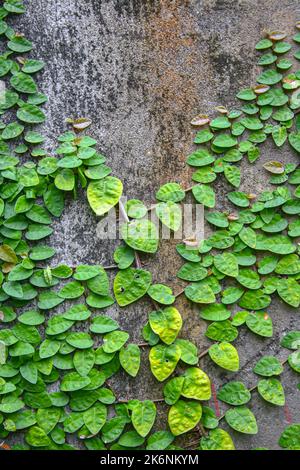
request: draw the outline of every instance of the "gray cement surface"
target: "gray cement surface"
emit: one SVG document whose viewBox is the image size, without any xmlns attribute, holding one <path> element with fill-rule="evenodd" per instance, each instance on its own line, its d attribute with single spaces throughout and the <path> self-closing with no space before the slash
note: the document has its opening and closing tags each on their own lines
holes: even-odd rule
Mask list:
<svg viewBox="0 0 300 470">
<path fill-rule="evenodd" d="M 177 181 L 188 187 L 190 171 L 185 164 L 186 155 L 192 148 L 192 130 L 189 125 L 190 119 L 200 112 L 212 112 L 215 105 L 236 106 L 235 94 L 242 88 L 253 84 L 258 71 L 254 46 L 266 30 L 282 29 L 292 34 L 294 24 L 300 17 L 298 0 L 173 0 L 25 0 L 27 13 L 13 20 L 16 30 L 23 33 L 36 44 L 32 56 L 46 61 L 48 67 L 38 76 L 42 91 L 48 95 L 46 132 L 49 149 L 53 148 L 56 136 L 66 129 L 65 118 L 88 116 L 93 122 L 89 133 L 99 141 L 99 148 L 106 156 L 116 175 L 124 181 L 126 195 L 152 202 L 157 187 L 168 181 Z M 91 214 L 83 193 L 77 201 L 70 201 L 62 217 L 55 224 L 55 231 L 50 241 L 57 250 L 56 262 L 63 262 L 75 265 L 81 262 L 110 264 L 114 243 L 100 241 L 96 237 L 96 218 Z M 222 371 L 206 357 L 201 360 L 201 366 L 213 379 L 215 387 L 234 378 L 239 379 L 251 386 L 257 381 L 251 369 L 262 354 L 277 354 L 284 359 L 286 352 L 279 348 L 279 339 L 285 331 L 299 327 L 299 312 L 288 308 L 280 301 L 272 303 L 270 311 L 274 324 L 274 338 L 263 340 L 243 329 L 237 343 L 241 359 L 241 369 L 238 374 L 230 374 Z M 268 405 L 255 393 L 250 405 L 258 419 L 259 433 L 254 437 L 231 432 L 237 449 L 249 449 L 261 446 L 276 450 L 279 435 L 288 422 L 284 408 Z M 141 371 L 136 379 L 130 379 L 121 373 L 114 381 L 113 386 L 119 398 L 154 398 L 162 396 L 162 388 L 149 373 L 147 354 L 145 350 Z M 174 241 L 163 241 L 158 254 L 148 265 L 156 282 L 165 282 L 180 289 L 175 273 L 182 262 L 176 254 Z M 134 304 L 124 310 L 114 306 L 109 311 L 131 335 L 132 340 L 141 340 L 140 331 L 152 306 L 147 301 Z M 202 352 L 209 344 L 203 335 L 206 326 L 185 299 L 181 299 L 176 303 L 184 318 L 184 328 L 181 335 L 195 341 Z M 258 192 L 266 187 L 266 174 L 261 170 L 262 162 L 275 159 L 277 150 L 270 144 L 263 146 L 262 157 L 254 166 L 243 166 L 243 189 Z M 288 408 L 293 422 L 300 422 L 300 393 L 297 389 L 298 377 L 287 368 L 282 377 L 286 390 Z M 218 183 L 218 208 L 226 207 L 224 195 L 228 189 L 223 183 Z M 284 162 L 298 161 L 296 157 L 287 146 L 277 158 Z M 157 429 L 165 428 L 165 410 L 162 406 L 159 413 Z"/>
</svg>

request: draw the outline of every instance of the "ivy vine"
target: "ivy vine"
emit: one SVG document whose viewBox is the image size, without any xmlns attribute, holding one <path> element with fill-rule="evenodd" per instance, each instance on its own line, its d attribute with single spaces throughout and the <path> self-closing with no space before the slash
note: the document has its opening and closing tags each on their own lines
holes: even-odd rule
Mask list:
<svg viewBox="0 0 300 470">
<path fill-rule="evenodd" d="M 210 377 L 199 366 L 200 359 L 207 354 L 213 362 L 226 371 L 239 371 L 239 353 L 233 344 L 241 327 L 265 338 L 273 336 L 272 319 L 267 311 L 274 295 L 293 308 L 300 306 L 300 265 L 298 241 L 300 234 L 300 169 L 295 165 L 272 161 L 264 165 L 274 189 L 257 195 L 240 192 L 241 173 L 238 163 L 245 158 L 251 164 L 260 157 L 260 144 L 269 138 L 280 148 L 287 142 L 293 150 L 300 154 L 300 71 L 290 72 L 294 62 L 284 56 L 292 48 L 283 32 L 271 32 L 255 46 L 261 53 L 258 62 L 264 69 L 257 79 L 257 85 L 240 91 L 236 96 L 242 103 L 239 109 L 229 110 L 218 106 L 218 117 L 198 116 L 191 123 L 197 130 L 194 142 L 197 148 L 186 160 L 193 169 L 193 185 L 185 190 L 175 181 L 163 185 L 156 193 L 157 204 L 148 209 L 141 201 L 134 199 L 121 204 L 122 182 L 112 175 L 93 138 L 80 134 L 92 123 L 87 119 L 69 120 L 73 129 L 60 135 L 54 157 L 43 148 L 44 137 L 33 127 L 46 121 L 41 106 L 48 98 L 38 90 L 34 77 L 45 63 L 22 55 L 31 51 L 32 43 L 6 23 L 9 14 L 22 14 L 25 10 L 21 0 L 6 0 L 0 8 L 0 35 L 7 48 L 0 57 L 0 77 L 7 84 L 0 102 L 1 121 L 0 152 L 0 258 L 1 262 L 0 281 L 0 435 L 3 448 L 60 450 L 81 448 L 82 444 L 89 450 L 147 449 L 151 450 L 180 449 L 177 436 L 198 430 L 197 441 L 186 440 L 187 446 L 206 450 L 234 450 L 233 438 L 222 427 L 223 418 L 232 429 L 241 433 L 257 434 L 259 424 L 249 406 L 254 389 L 265 400 L 275 406 L 284 406 L 286 397 L 279 377 L 285 366 L 300 373 L 300 331 L 290 331 L 281 339 L 281 346 L 289 351 L 282 363 L 274 356 L 263 356 L 253 367 L 258 383 L 249 390 L 241 381 L 228 381 L 217 392 L 217 398 L 229 406 L 224 415 L 218 416 L 208 404 L 212 394 Z M 124 241 L 114 252 L 115 266 L 83 265 L 72 267 L 64 265 L 50 266 L 55 250 L 43 241 L 52 233 L 52 220 L 61 216 L 66 198 L 77 193 L 79 188 L 86 189 L 89 205 L 97 216 L 103 216 L 118 204 L 125 221 L 120 228 Z M 176 250 L 184 260 L 177 277 L 189 284 L 176 296 L 168 285 L 153 283 L 151 273 L 142 267 L 138 253 L 157 253 L 159 241 L 156 227 L 146 216 L 153 209 L 162 223 L 175 232 L 180 228 L 182 213 L 181 204 L 191 192 L 196 203 L 204 205 L 206 222 L 213 228 L 213 234 L 201 243 L 190 241 L 180 243 Z M 118 322 L 101 312 L 115 302 L 122 308 L 148 295 L 154 306 L 143 329 L 144 346 L 149 346 L 149 360 L 152 373 L 163 385 L 163 397 L 155 400 L 119 400 L 109 385 L 109 379 L 122 368 L 133 379 L 139 373 L 141 358 L 140 345 L 130 342 L 129 334 L 121 329 Z M 198 306 L 201 319 L 209 321 L 205 335 L 214 342 L 206 351 L 199 352 L 192 342 L 179 336 L 183 321 L 180 313 L 174 305 L 179 294 Z M 233 208 L 230 212 L 214 211 L 216 200 L 213 184 L 223 175 L 233 189 L 226 195 Z M 278 445 L 285 449 L 300 450 L 300 424 L 294 423 L 282 430 Z M 164 429 L 152 432 L 160 400 L 168 406 L 168 424 Z M 112 295 L 107 270 L 118 270 L 114 278 Z M 22 444 L 12 444 L 15 432 L 25 437 Z M 69 444 L 72 433 L 76 435 L 76 444 Z M 185 371 L 175 374 L 178 362 Z M 292 39 L 300 44 L 300 32 Z M 293 58 L 300 60 L 297 50 Z"/>
</svg>

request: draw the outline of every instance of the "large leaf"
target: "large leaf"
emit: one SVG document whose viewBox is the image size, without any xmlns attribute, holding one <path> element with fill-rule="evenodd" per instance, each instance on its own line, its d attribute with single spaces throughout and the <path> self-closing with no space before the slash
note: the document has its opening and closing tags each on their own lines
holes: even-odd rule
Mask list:
<svg viewBox="0 0 300 470">
<path fill-rule="evenodd" d="M 202 412 L 202 407 L 198 402 L 178 400 L 175 404 L 171 406 L 168 416 L 168 421 L 172 434 L 176 436 L 187 432 L 194 428 L 199 422 L 201 418 Z"/>
<path fill-rule="evenodd" d="M 114 293 L 117 301 L 119 305 L 123 307 L 130 304 L 144 296 L 150 286 L 152 279 L 151 273 L 145 270 L 139 269 L 128 268 L 118 272 L 114 280 Z"/>
<path fill-rule="evenodd" d="M 208 435 L 201 438 L 200 443 L 201 450 L 220 450 L 224 451 L 225 450 L 235 450 L 234 444 L 230 436 L 227 432 L 220 428 L 214 429 L 210 431 Z"/>
<path fill-rule="evenodd" d="M 100 180 L 90 182 L 87 191 L 88 202 L 95 213 L 99 216 L 101 216 L 108 212 L 109 210 L 117 204 L 122 194 L 123 188 L 122 182 L 117 178 L 108 176 Z"/>
<path fill-rule="evenodd" d="M 140 436 L 145 437 L 150 431 L 154 423 L 156 416 L 156 407 L 154 403 L 149 400 L 144 400 L 146 401 L 141 401 L 137 404 L 134 405 L 131 418 L 133 426 Z"/>
<path fill-rule="evenodd" d="M 270 378 L 268 379 L 263 379 L 258 382 L 258 392 L 266 401 L 279 406 L 284 406 L 285 400 L 284 390 L 280 381 L 274 378 Z"/>
<path fill-rule="evenodd" d="M 162 223 L 163 224 L 172 230 L 176 232 L 180 228 L 182 221 L 182 211 L 180 205 L 177 204 L 171 201 L 166 202 L 162 202 L 156 205 L 156 214 Z"/>
<path fill-rule="evenodd" d="M 239 432 L 247 434 L 257 434 L 258 430 L 256 420 L 254 415 L 247 407 L 241 406 L 230 409 L 226 411 L 225 416 L 226 421 L 230 427 Z"/>
<path fill-rule="evenodd" d="M 140 355 L 141 357 L 140 348 L 135 344 L 128 344 L 128 346 L 127 347 L 123 346 L 119 353 L 119 357 L 120 363 L 123 368 L 130 376 L 135 377 L 137 374 L 139 370 L 140 366 Z"/>
<path fill-rule="evenodd" d="M 237 277 L 239 272 L 238 263 L 236 257 L 231 253 L 222 253 L 224 254 L 219 254 L 214 257 L 214 264 L 217 269 L 222 273 L 226 275 L 226 276 Z"/>
<path fill-rule="evenodd" d="M 211 387 L 210 380 L 206 373 L 201 370 L 201 368 L 193 367 L 186 370 L 184 374 L 184 379 L 183 386 L 181 391 L 181 395 L 187 398 L 199 400 L 209 400 L 211 397 Z"/>
<path fill-rule="evenodd" d="M 162 345 L 161 344 L 151 348 L 149 358 L 151 370 L 156 379 L 160 381 L 163 381 L 169 377 L 175 369 L 178 362 L 181 356 L 181 350 L 179 346 L 175 344 L 172 344 L 168 346 Z"/>
<path fill-rule="evenodd" d="M 182 319 L 180 314 L 176 308 L 172 307 L 168 307 L 166 308 L 155 312 L 151 312 L 149 316 L 149 321 L 151 328 L 160 338 L 163 342 L 167 344 L 171 344 L 176 338 L 182 326 Z"/>
<path fill-rule="evenodd" d="M 157 230 L 155 226 L 152 222 L 145 219 L 140 220 L 134 220 L 123 225 L 121 229 L 121 233 L 122 237 L 127 244 L 132 248 L 136 250 L 148 253 L 156 253 L 158 246 L 158 235 Z"/>
<path fill-rule="evenodd" d="M 226 384 L 219 390 L 217 395 L 218 399 L 223 401 L 228 404 L 236 406 L 243 405 L 250 401 L 251 397 L 251 393 L 249 391 L 242 382 L 233 381 Z"/>
<path fill-rule="evenodd" d="M 235 347 L 229 343 L 225 342 L 218 343 L 214 344 L 209 348 L 209 355 L 212 360 L 218 365 L 223 368 L 227 370 L 234 371 L 234 372 L 239 370 L 239 358 L 238 353 Z"/>
</svg>

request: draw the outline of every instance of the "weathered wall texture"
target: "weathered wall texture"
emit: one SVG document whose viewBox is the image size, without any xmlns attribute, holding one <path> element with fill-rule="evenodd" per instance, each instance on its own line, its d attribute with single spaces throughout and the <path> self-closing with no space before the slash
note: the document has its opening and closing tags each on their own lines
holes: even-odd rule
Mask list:
<svg viewBox="0 0 300 470">
<path fill-rule="evenodd" d="M 126 196 L 152 201 L 156 189 L 164 182 L 177 180 L 188 186 L 189 171 L 185 164 L 185 158 L 191 147 L 192 137 L 189 121 L 195 114 L 212 110 L 214 106 L 222 104 L 229 106 L 236 104 L 235 92 L 253 83 L 257 72 L 254 45 L 266 29 L 283 29 L 291 33 L 295 22 L 300 16 L 298 0 L 163 0 L 27 0 L 27 13 L 15 21 L 16 29 L 35 42 L 35 57 L 47 61 L 47 69 L 39 76 L 42 89 L 49 97 L 47 112 L 48 118 L 45 130 L 52 148 L 56 136 L 66 128 L 64 122 L 67 117 L 89 116 L 94 122 L 89 132 L 98 140 L 100 150 L 106 154 L 115 174 L 124 181 Z M 81 262 L 111 263 L 112 243 L 104 243 L 96 238 L 96 220 L 91 213 L 83 196 L 77 201 L 70 202 L 62 218 L 57 222 L 51 241 L 57 250 L 56 261 L 74 264 Z M 299 326 L 299 314 L 277 301 L 270 310 L 275 328 L 274 338 L 262 340 L 249 332 L 242 331 L 237 345 L 241 358 L 241 371 L 237 374 L 223 373 L 206 358 L 201 359 L 201 367 L 209 373 L 216 386 L 226 380 L 240 378 L 250 386 L 257 381 L 250 369 L 261 354 L 285 354 L 278 346 L 282 333 Z M 253 437 L 232 433 L 238 449 L 248 449 L 258 446 L 277 448 L 277 441 L 281 431 L 288 422 L 284 408 L 269 406 L 256 395 L 251 403 L 259 423 L 259 434 Z M 120 376 L 113 386 L 120 398 L 135 397 L 142 399 L 160 397 L 162 387 L 149 374 L 146 350 L 142 370 L 138 379 L 130 379 Z M 154 274 L 154 281 L 164 281 L 176 286 L 175 273 L 181 262 L 174 250 L 174 242 L 164 241 L 155 260 L 148 265 Z M 110 314 L 119 319 L 122 326 L 130 331 L 134 340 L 141 340 L 140 331 L 151 308 L 150 303 L 138 303 L 123 311 L 117 307 L 110 308 Z M 201 352 L 208 344 L 203 335 L 205 326 L 186 302 L 182 300 L 177 303 L 185 321 L 183 333 L 198 344 Z M 295 374 L 287 370 L 283 375 L 289 412 L 294 423 L 300 420 L 300 395 Z M 250 168 L 244 167 L 243 188 L 255 192 L 265 188 L 266 182 L 260 161 Z M 275 147 L 270 144 L 263 149 L 263 160 L 274 159 Z M 219 208 L 224 208 L 225 186 L 218 187 Z M 280 158 L 286 162 L 296 161 L 296 156 L 288 149 Z"/>
</svg>

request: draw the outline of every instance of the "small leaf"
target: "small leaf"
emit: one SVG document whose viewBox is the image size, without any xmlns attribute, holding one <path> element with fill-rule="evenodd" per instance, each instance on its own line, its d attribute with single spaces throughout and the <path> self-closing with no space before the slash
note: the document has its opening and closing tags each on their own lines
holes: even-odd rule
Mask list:
<svg viewBox="0 0 300 470">
<path fill-rule="evenodd" d="M 120 363 L 123 368 L 130 376 L 135 377 L 136 377 L 140 367 L 140 355 L 141 357 L 140 349 L 137 345 L 133 344 L 128 344 L 128 346 L 127 347 L 123 347 L 120 351 L 119 356 Z"/>
<path fill-rule="evenodd" d="M 150 431 L 154 423 L 156 416 L 156 407 L 154 403 L 149 400 L 144 400 L 146 401 L 141 401 L 133 407 L 132 415 L 131 417 L 133 426 L 140 436 L 145 437 Z"/>
<path fill-rule="evenodd" d="M 254 415 L 247 407 L 241 406 L 227 410 L 225 414 L 225 419 L 229 426 L 230 426 L 235 430 L 242 433 L 249 434 L 257 434 L 258 430 L 256 420 Z"/>
<path fill-rule="evenodd" d="M 181 355 L 181 350 L 179 346 L 175 344 L 172 344 L 168 346 L 162 345 L 161 344 L 151 348 L 149 356 L 151 371 L 158 381 L 163 381 L 169 377 L 172 373 L 176 367 Z"/>
<path fill-rule="evenodd" d="M 209 355 L 212 360 L 218 365 L 223 368 L 227 370 L 234 371 L 239 371 L 239 358 L 238 353 L 235 347 L 229 343 L 225 342 L 222 342 L 218 344 L 213 344 L 209 349 Z"/>
<path fill-rule="evenodd" d="M 228 404 L 236 406 L 243 405 L 250 401 L 251 397 L 251 393 L 249 391 L 242 382 L 233 381 L 226 384 L 219 390 L 217 395 L 218 399 L 223 401 Z"/>
<path fill-rule="evenodd" d="M 187 432 L 194 428 L 199 422 L 201 418 L 202 412 L 202 408 L 200 404 L 192 401 L 188 401 L 178 400 L 175 404 L 171 406 L 168 416 L 168 421 L 172 434 L 176 436 Z"/>
<path fill-rule="evenodd" d="M 159 336 L 161 340 L 167 344 L 171 344 L 176 338 L 182 326 L 182 319 L 180 314 L 176 308 L 172 307 L 168 307 L 163 310 L 160 310 L 155 312 L 151 312 L 149 316 L 149 322 L 152 330 Z"/>
<path fill-rule="evenodd" d="M 109 210 L 117 204 L 122 194 L 123 188 L 122 182 L 117 178 L 108 176 L 100 180 L 92 181 L 89 185 L 87 191 L 88 202 L 96 215 L 101 216 L 108 212 Z"/>
<path fill-rule="evenodd" d="M 263 379 L 258 382 L 258 392 L 266 401 L 279 406 L 284 406 L 285 400 L 284 390 L 280 381 L 274 378 L 268 379 Z"/>
</svg>

